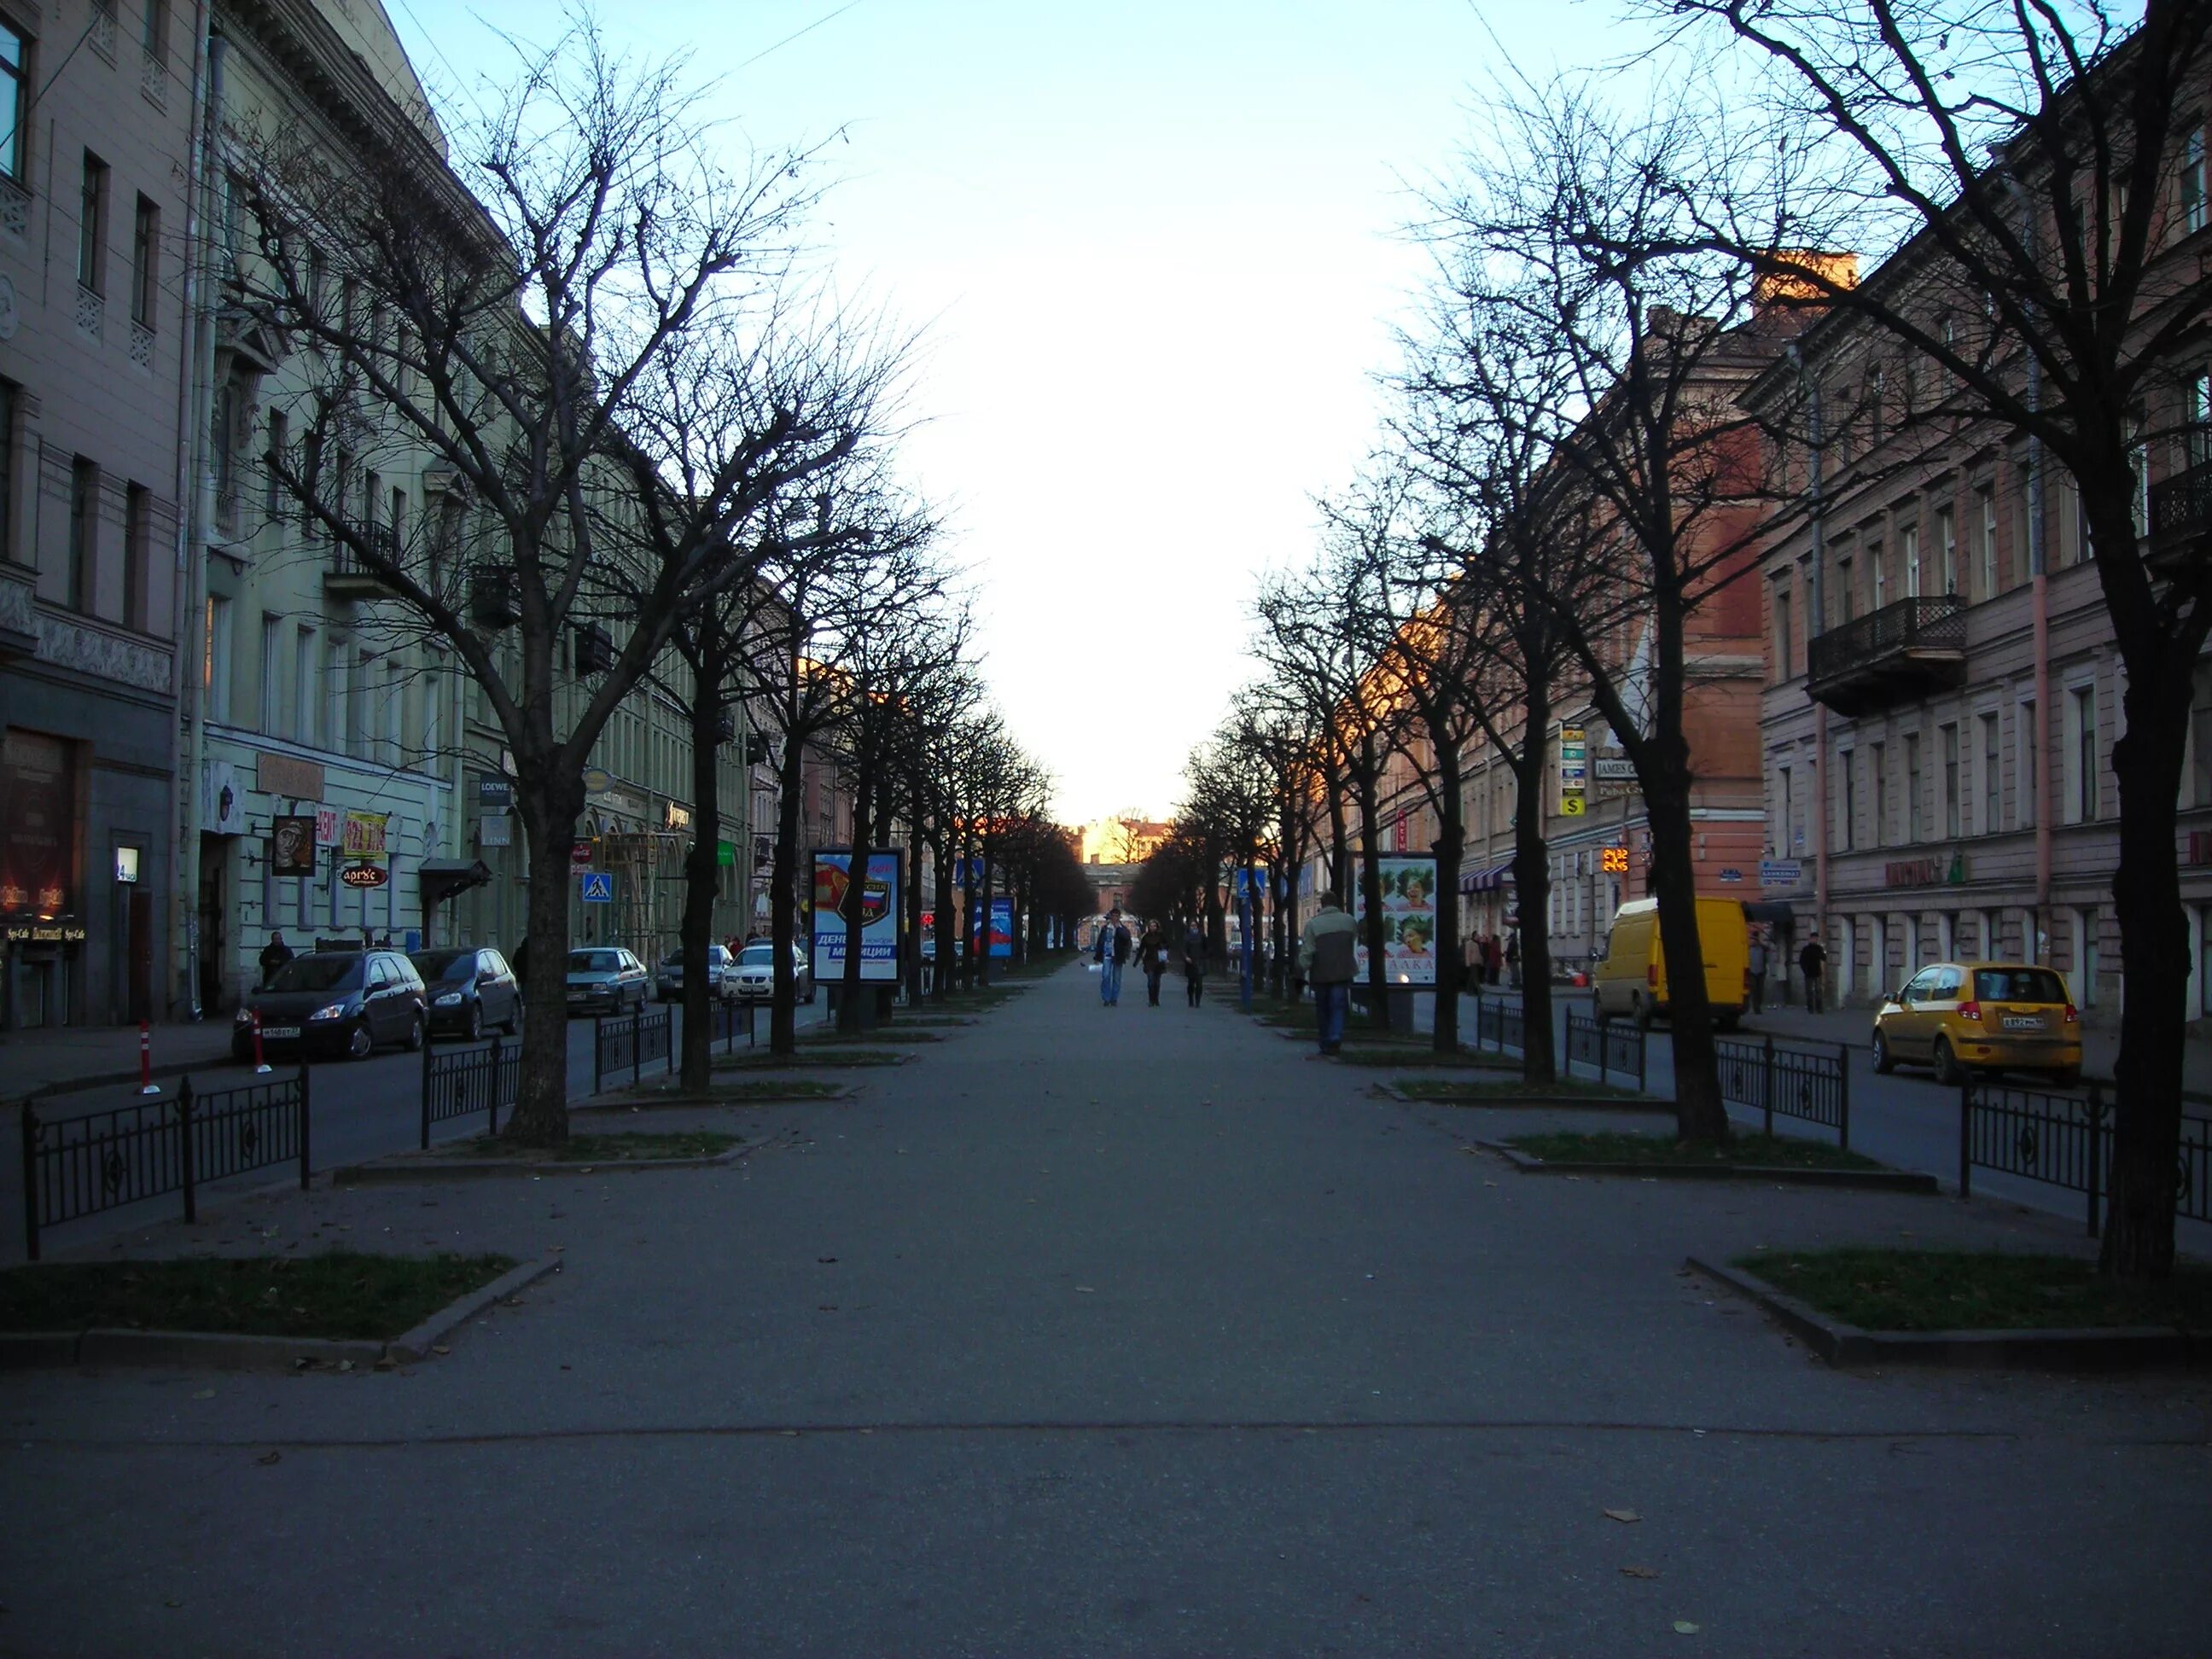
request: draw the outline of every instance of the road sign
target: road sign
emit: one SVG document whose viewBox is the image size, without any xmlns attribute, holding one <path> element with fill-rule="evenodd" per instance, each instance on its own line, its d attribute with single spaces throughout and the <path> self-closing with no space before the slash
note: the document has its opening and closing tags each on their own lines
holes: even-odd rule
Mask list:
<svg viewBox="0 0 2212 1659">
<path fill-rule="evenodd" d="M 1794 859 L 1762 860 L 1759 868 L 1759 883 L 1762 887 L 1794 886 L 1801 881 L 1802 872 L 1802 861 Z"/>
<path fill-rule="evenodd" d="M 1560 803 L 1559 811 L 1561 816 L 1571 817 L 1585 815 L 1585 802 L 1583 795 L 1579 793 L 1563 794 Z"/>
<path fill-rule="evenodd" d="M 587 793 L 600 793 L 611 788 L 612 782 L 612 777 L 605 769 L 596 767 L 585 769 L 581 775 L 581 783 Z"/>
<path fill-rule="evenodd" d="M 1743 878 L 1741 870 L 1731 867 L 1721 869 L 1718 872 L 1718 880 L 1724 884 L 1733 884 L 1741 883 Z"/>
<path fill-rule="evenodd" d="M 586 872 L 580 878 L 581 901 L 587 902 L 611 902 L 613 896 L 612 873 L 603 872 Z"/>
</svg>

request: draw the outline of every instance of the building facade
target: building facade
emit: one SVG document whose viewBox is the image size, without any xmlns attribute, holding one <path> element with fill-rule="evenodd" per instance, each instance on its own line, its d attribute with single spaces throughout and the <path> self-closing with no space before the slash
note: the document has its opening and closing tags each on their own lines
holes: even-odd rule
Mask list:
<svg viewBox="0 0 2212 1659">
<path fill-rule="evenodd" d="M 178 638 L 189 636 L 179 581 L 181 396 L 191 315 L 186 278 L 198 9 L 153 0 L 119 8 L 111 0 L 0 0 L 0 1030 L 155 1018 L 166 1000 L 171 918 L 160 898 L 187 877 L 176 860 Z"/>
</svg>

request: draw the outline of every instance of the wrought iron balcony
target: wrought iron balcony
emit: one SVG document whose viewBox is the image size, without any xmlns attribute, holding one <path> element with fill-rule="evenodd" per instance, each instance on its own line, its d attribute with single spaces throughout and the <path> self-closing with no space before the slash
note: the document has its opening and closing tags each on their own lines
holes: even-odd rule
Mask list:
<svg viewBox="0 0 2212 1659">
<path fill-rule="evenodd" d="M 385 565 L 362 558 L 349 545 L 335 545 L 324 574 L 325 592 L 335 598 L 374 599 L 389 591 L 380 571 L 398 560 L 398 539 L 388 526 L 370 526 L 366 535 Z"/>
<path fill-rule="evenodd" d="M 2197 461 L 2151 486 L 2148 495 L 2148 556 L 2154 564 L 2179 562 L 2192 556 L 2203 557 L 2212 540 L 2212 459 Z"/>
<path fill-rule="evenodd" d="M 1909 598 L 1842 624 L 1810 640 L 1808 660 L 1808 695 L 1842 714 L 1856 714 L 1909 701 L 1933 690 L 1962 684 L 1966 672 L 1964 602 L 1957 594 Z"/>
</svg>

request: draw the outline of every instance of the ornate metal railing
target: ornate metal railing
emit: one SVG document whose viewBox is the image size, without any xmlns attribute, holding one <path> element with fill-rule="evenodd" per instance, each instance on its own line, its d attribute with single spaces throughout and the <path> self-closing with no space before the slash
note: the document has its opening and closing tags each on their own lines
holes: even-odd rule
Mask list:
<svg viewBox="0 0 2212 1659">
<path fill-rule="evenodd" d="M 1760 1039 L 1721 1038 L 1715 1042 L 1720 1086 L 1724 1102 L 1762 1112 L 1766 1133 L 1771 1135 L 1773 1117 L 1778 1114 L 1835 1129 L 1841 1146 L 1849 1147 L 1850 1113 L 1848 1048 L 1838 1044 L 1833 1052 L 1796 1046 L 1778 1046 L 1771 1036 Z"/>
<path fill-rule="evenodd" d="M 1883 660 L 1910 652 L 1929 650 L 1965 651 L 1964 600 L 1956 594 L 1912 597 L 1887 605 L 1812 637 L 1808 652 L 1808 681 L 1814 684 L 1879 666 Z"/>
<path fill-rule="evenodd" d="M 2012 1175 L 2084 1194 L 2087 1234 L 2099 1236 L 2103 1206 L 2109 1194 L 2116 1103 L 2107 1103 L 2101 1085 L 2091 1085 L 2086 1099 L 1970 1080 L 1961 1085 L 1959 1179 L 1960 1197 L 1971 1196 L 1972 1171 L 1977 1168 Z M 2177 1214 L 2189 1219 L 2212 1220 L 2212 1117 L 2183 1115 L 2174 1178 Z"/>
<path fill-rule="evenodd" d="M 1648 1032 L 1632 1023 L 1602 1021 L 1581 1015 L 1571 1006 L 1565 1011 L 1565 1051 L 1566 1067 L 1570 1073 L 1578 1063 L 1594 1068 L 1601 1079 L 1613 1073 L 1633 1077 L 1639 1091 L 1645 1086 Z"/>
<path fill-rule="evenodd" d="M 426 1152 L 429 1147 L 432 1125 L 482 1113 L 486 1118 L 486 1134 L 497 1134 L 501 1108 L 511 1110 L 518 1096 L 521 1055 L 520 1043 L 507 1045 L 496 1035 L 486 1045 L 437 1048 L 425 1042 L 421 1091 L 420 1146 Z"/>
<path fill-rule="evenodd" d="M 2148 493 L 2147 534 L 2155 542 L 2212 530 L 2212 459 L 2200 460 L 2153 484 Z"/>
<path fill-rule="evenodd" d="M 594 1019 L 594 1092 L 603 1089 L 607 1078 L 625 1069 L 631 1070 L 633 1085 L 641 1079 L 643 1064 L 649 1060 L 666 1061 L 671 1053 L 672 1018 L 665 1009 L 648 1013 L 641 1006 L 629 1017 L 600 1015 Z"/>
</svg>

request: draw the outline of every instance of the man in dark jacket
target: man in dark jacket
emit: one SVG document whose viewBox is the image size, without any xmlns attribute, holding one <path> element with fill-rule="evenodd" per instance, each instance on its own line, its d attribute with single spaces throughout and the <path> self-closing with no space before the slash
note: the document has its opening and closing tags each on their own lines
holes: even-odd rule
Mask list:
<svg viewBox="0 0 2212 1659">
<path fill-rule="evenodd" d="M 267 984 L 282 967 L 294 958 L 295 953 L 283 939 L 280 930 L 271 933 L 269 943 L 259 955 L 258 961 L 263 984 Z"/>
<path fill-rule="evenodd" d="M 1334 1054 L 1341 1045 L 1351 984 L 1356 973 L 1356 932 L 1353 919 L 1340 908 L 1334 891 L 1322 893 L 1319 910 L 1306 924 L 1301 940 L 1301 963 L 1304 978 L 1313 985 L 1316 997 L 1319 1052 L 1323 1054 Z"/>
<path fill-rule="evenodd" d="M 1100 964 L 1102 1005 L 1109 1007 L 1117 1006 L 1123 966 L 1128 959 L 1132 945 L 1129 931 L 1121 920 L 1119 908 L 1111 910 L 1097 931 L 1093 947 L 1094 961 Z"/>
</svg>

